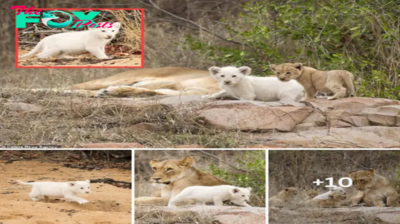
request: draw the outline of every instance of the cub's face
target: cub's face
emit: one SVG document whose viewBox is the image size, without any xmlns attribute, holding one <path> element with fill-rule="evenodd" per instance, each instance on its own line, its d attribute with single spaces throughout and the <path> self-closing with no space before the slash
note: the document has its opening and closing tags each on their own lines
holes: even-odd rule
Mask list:
<svg viewBox="0 0 400 224">
<path fill-rule="evenodd" d="M 373 181 L 375 172 L 376 171 L 372 169 L 370 170 L 364 170 L 354 171 L 349 174 L 349 177 L 352 179 L 353 185 L 357 190 L 364 191 L 372 187 L 373 185 Z"/>
<path fill-rule="evenodd" d="M 338 194 L 340 193 L 336 194 L 333 194 L 328 196 L 329 200 L 340 201 L 346 200 L 346 196 L 342 194 Z"/>
<path fill-rule="evenodd" d="M 98 38 L 102 39 L 109 40 L 113 39 L 119 31 L 121 24 L 118 22 L 114 23 L 113 23 L 111 28 L 91 28 L 90 31 L 91 32 Z M 105 27 L 108 27 L 110 25 L 105 25 Z"/>
<path fill-rule="evenodd" d="M 85 180 L 87 181 L 78 181 L 70 182 L 68 183 L 70 187 L 71 187 L 73 192 L 81 194 L 86 194 L 90 193 L 90 180 Z"/>
<path fill-rule="evenodd" d="M 249 188 L 240 188 L 238 187 L 233 189 L 233 192 L 231 201 L 234 203 L 243 204 L 245 202 L 249 202 L 252 188 L 248 187 Z"/>
<path fill-rule="evenodd" d="M 245 75 L 249 75 L 251 73 L 251 69 L 249 67 L 245 66 L 237 68 L 232 66 L 225 67 L 221 67 L 223 68 L 213 66 L 209 68 L 210 75 L 222 85 L 229 86 L 233 86 L 240 82 Z"/>
<path fill-rule="evenodd" d="M 300 63 L 286 63 L 277 65 L 271 64 L 270 66 L 271 70 L 272 70 L 277 78 L 282 81 L 290 81 L 291 79 L 295 79 L 299 77 L 302 74 L 303 70 L 303 65 Z"/>
<path fill-rule="evenodd" d="M 194 161 L 192 157 L 187 157 L 180 160 L 170 160 L 160 161 L 154 160 L 150 161 L 150 166 L 152 167 L 153 173 L 152 177 L 151 177 L 150 181 L 154 183 L 165 184 L 169 184 L 172 182 L 174 182 L 180 178 L 184 177 L 185 173 L 185 171 L 191 168 L 194 163 Z"/>
<path fill-rule="evenodd" d="M 296 196 L 297 196 L 298 192 L 298 189 L 294 187 L 290 187 L 286 188 L 279 193 L 286 195 L 288 198 L 292 198 Z"/>
</svg>

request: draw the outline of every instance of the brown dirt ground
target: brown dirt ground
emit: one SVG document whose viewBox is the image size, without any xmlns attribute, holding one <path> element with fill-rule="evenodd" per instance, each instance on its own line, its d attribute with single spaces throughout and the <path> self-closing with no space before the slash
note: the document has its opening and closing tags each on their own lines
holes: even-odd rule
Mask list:
<svg viewBox="0 0 400 224">
<path fill-rule="evenodd" d="M 71 66 L 85 66 L 89 67 L 93 66 L 116 67 L 122 66 L 131 67 L 141 67 L 141 55 L 124 55 L 118 56 L 112 55 L 115 59 L 107 60 L 102 59 L 98 59 L 89 53 L 87 53 L 72 56 L 73 58 L 64 59 L 58 60 L 54 58 L 50 59 L 38 59 L 36 55 L 34 55 L 27 57 L 18 59 L 18 66 L 60 66 L 64 67 Z M 31 48 L 19 49 L 19 56 L 28 53 L 33 47 Z"/>
<path fill-rule="evenodd" d="M 121 181 L 126 181 L 131 182 L 131 171 L 119 169 L 107 169 L 88 171 L 89 170 L 74 169 L 62 167 L 62 164 L 33 161 L 15 161 L 9 164 L 4 160 L 0 162 L 0 181 L 0 192 L 1 196 L 0 205 L 0 222 L 7 224 L 53 224 L 57 223 L 92 224 L 113 224 L 111 223 L 126 224 L 131 223 L 132 216 L 131 211 L 131 190 L 119 188 L 111 185 L 97 183 L 91 185 L 92 190 L 90 194 L 86 195 L 77 195 L 90 201 L 89 203 L 82 205 L 75 203 L 67 202 L 63 199 L 58 200 L 51 198 L 49 200 L 33 201 L 28 197 L 31 187 L 14 183 L 15 179 L 26 181 L 64 181 L 93 179 L 106 177 Z"/>
</svg>

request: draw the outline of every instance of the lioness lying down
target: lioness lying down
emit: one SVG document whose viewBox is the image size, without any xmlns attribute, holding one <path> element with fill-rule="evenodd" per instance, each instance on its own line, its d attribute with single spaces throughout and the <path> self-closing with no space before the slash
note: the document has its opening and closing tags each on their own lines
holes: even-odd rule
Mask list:
<svg viewBox="0 0 400 224">
<path fill-rule="evenodd" d="M 188 68 L 176 67 L 165 67 L 163 68 L 152 68 L 129 70 L 106 78 L 98 79 L 61 88 L 56 88 L 50 89 L 46 88 L 32 89 L 28 90 L 32 92 L 53 92 L 78 95 L 89 97 L 99 97 L 108 96 L 121 97 L 140 94 L 161 95 L 202 95 L 211 94 L 219 91 L 220 89 L 217 82 L 210 76 L 208 71 Z"/>
<path fill-rule="evenodd" d="M 228 185 L 229 184 L 217 178 L 210 174 L 201 171 L 193 167 L 194 163 L 194 159 L 191 157 L 186 157 L 181 160 L 165 160 L 163 161 L 151 160 L 150 165 L 152 168 L 153 174 L 150 180 L 153 184 L 159 187 L 158 191 L 153 192 L 152 197 L 141 197 L 135 199 L 135 204 L 139 205 L 139 204 L 167 206 L 170 198 L 175 196 L 181 192 L 184 189 L 190 186 L 205 186 Z"/>
</svg>

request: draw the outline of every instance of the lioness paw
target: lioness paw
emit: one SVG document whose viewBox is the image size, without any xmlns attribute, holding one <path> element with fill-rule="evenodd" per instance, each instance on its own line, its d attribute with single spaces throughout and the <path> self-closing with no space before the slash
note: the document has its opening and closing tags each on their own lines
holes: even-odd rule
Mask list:
<svg viewBox="0 0 400 224">
<path fill-rule="evenodd" d="M 84 204 L 90 202 L 87 200 L 81 200 L 77 202 L 80 204 Z"/>
</svg>

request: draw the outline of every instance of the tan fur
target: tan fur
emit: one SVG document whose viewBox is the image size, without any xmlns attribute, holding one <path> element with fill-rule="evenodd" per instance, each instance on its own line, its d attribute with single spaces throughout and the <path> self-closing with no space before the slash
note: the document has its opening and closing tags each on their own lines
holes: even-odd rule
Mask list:
<svg viewBox="0 0 400 224">
<path fill-rule="evenodd" d="M 98 79 L 82 83 L 69 86 L 62 89 L 34 89 L 28 90 L 34 92 L 59 92 L 69 94 L 73 94 L 91 97 L 106 95 L 118 97 L 140 94 L 163 95 L 202 95 L 211 94 L 220 90 L 218 84 L 209 74 L 208 70 L 201 70 L 179 67 L 166 67 L 162 68 L 151 68 L 131 70 L 120 73 L 106 78 Z"/>
<path fill-rule="evenodd" d="M 270 67 L 276 76 L 282 81 L 288 81 L 294 79 L 298 81 L 304 88 L 306 92 L 305 96 L 303 100 L 308 100 L 314 98 L 317 92 L 332 93 L 335 94 L 327 99 L 331 100 L 342 98 L 349 96 L 354 96 L 355 93 L 353 81 L 354 79 L 354 75 L 348 71 L 342 70 L 321 71 L 313 68 L 304 66 L 300 63 L 285 63 L 277 65 L 271 64 Z"/>
<path fill-rule="evenodd" d="M 152 197 L 138 198 L 135 200 L 135 204 L 167 205 L 170 198 L 178 194 L 187 187 L 192 186 L 211 186 L 229 184 L 210 174 L 200 171 L 193 167 L 194 161 L 192 157 L 186 157 L 181 160 L 167 160 L 163 161 L 151 160 L 150 165 L 153 170 L 153 174 L 150 180 L 150 182 L 158 184 L 162 184 L 161 189 L 153 192 Z"/>
<path fill-rule="evenodd" d="M 306 191 L 306 193 L 309 199 L 311 199 L 317 196 L 318 195 L 318 191 L 313 189 L 310 189 Z"/>
<path fill-rule="evenodd" d="M 288 203 L 292 202 L 294 198 L 298 193 L 298 189 L 294 187 L 288 187 L 286 188 L 278 193 L 278 194 L 270 198 L 269 199 L 269 206 L 274 207 L 281 207 Z"/>
<path fill-rule="evenodd" d="M 335 208 L 340 206 L 346 200 L 346 196 L 341 194 L 334 194 L 327 196 L 330 198 L 326 199 L 323 199 L 309 200 L 305 202 L 305 204 L 312 207 L 327 208 Z"/>
<path fill-rule="evenodd" d="M 373 205 L 376 207 L 386 207 L 384 206 L 393 207 L 398 207 L 398 195 L 396 189 L 392 185 L 388 179 L 375 173 L 375 169 L 371 169 L 367 170 L 361 170 L 350 172 L 349 175 L 353 182 L 353 186 L 359 191 L 352 195 L 350 201 L 352 206 L 356 206 L 362 202 Z"/>
</svg>

